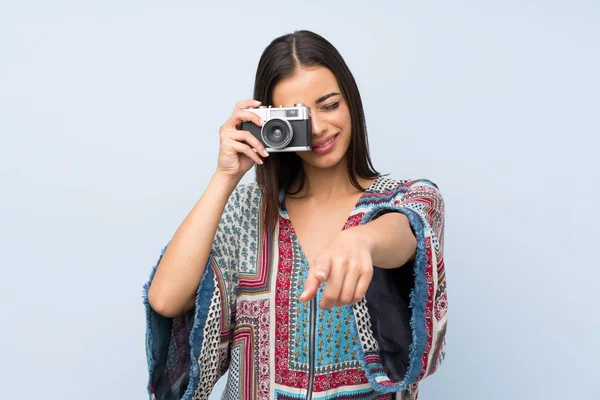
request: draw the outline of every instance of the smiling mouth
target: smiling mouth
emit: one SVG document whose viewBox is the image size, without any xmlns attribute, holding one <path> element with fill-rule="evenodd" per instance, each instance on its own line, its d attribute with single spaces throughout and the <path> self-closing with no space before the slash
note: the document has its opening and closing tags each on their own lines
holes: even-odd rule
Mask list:
<svg viewBox="0 0 600 400">
<path fill-rule="evenodd" d="M 338 137 L 339 133 L 338 133 L 334 135 L 328 140 L 324 143 L 320 145 L 316 146 L 312 146 L 312 148 L 323 148 L 330 144 L 331 143 Z"/>
</svg>

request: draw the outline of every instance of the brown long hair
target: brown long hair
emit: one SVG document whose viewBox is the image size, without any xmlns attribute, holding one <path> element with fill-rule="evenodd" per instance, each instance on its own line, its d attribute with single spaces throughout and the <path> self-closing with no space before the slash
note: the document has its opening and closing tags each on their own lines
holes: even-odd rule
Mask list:
<svg viewBox="0 0 600 400">
<path fill-rule="evenodd" d="M 347 101 L 351 117 L 351 138 L 348 150 L 348 171 L 351 183 L 359 190 L 365 190 L 358 181 L 358 177 L 365 178 L 372 178 L 380 175 L 374 168 L 369 154 L 367 132 L 362 101 L 354 77 L 340 54 L 332 44 L 318 34 L 305 30 L 301 30 L 274 39 L 264 51 L 259 61 L 256 74 L 253 98 L 260 101 L 265 105 L 272 105 L 272 92 L 278 82 L 293 75 L 299 68 L 321 66 L 328 68 L 335 76 L 344 98 Z M 292 152 L 274 152 L 264 160 L 264 165 L 256 169 L 256 181 L 261 189 L 264 201 L 264 223 L 273 229 L 278 216 L 279 195 L 282 190 L 286 193 L 296 194 L 302 190 L 305 184 L 305 175 L 300 157 Z M 290 193 L 290 186 L 296 178 L 300 184 L 296 191 Z"/>
</svg>

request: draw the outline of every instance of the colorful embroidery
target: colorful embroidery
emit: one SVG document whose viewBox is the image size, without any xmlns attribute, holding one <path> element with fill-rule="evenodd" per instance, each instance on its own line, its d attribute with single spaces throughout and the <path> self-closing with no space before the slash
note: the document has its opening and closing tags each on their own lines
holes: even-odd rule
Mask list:
<svg viewBox="0 0 600 400">
<path fill-rule="evenodd" d="M 237 187 L 227 204 L 211 249 L 211 256 L 199 289 L 195 310 L 173 319 L 164 318 L 154 312 L 147 302 L 148 281 L 144 289 L 147 318 L 147 353 L 150 376 L 148 388 L 151 399 L 207 399 L 217 379 L 228 369 L 229 375 L 223 399 L 305 399 L 308 382 L 308 333 L 309 315 L 308 304 L 298 301 L 309 268 L 283 204 L 278 224 L 273 234 L 262 229 L 259 223 L 262 219 L 260 190 L 255 183 Z M 444 358 L 447 311 L 447 301 L 443 254 L 444 204 L 436 185 L 426 180 L 400 181 L 379 177 L 363 195 L 346 222 L 345 228 L 357 226 L 392 210 L 407 215 L 418 240 L 418 248 L 414 263 L 414 282 L 410 297 L 412 340 L 408 368 L 403 379 L 396 381 L 389 378 L 371 322 L 366 297 L 353 306 L 336 307 L 328 311 L 318 309 L 313 399 L 394 399 L 413 400 L 417 398 L 419 380 L 435 371 Z M 321 288 L 317 295 L 317 302 L 323 293 Z"/>
</svg>

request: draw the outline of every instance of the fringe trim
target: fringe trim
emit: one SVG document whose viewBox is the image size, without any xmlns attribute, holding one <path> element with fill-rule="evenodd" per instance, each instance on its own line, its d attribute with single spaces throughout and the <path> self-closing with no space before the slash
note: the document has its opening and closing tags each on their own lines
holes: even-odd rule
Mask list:
<svg viewBox="0 0 600 400">
<path fill-rule="evenodd" d="M 200 381 L 201 372 L 199 364 L 199 357 L 203 342 L 203 330 L 208 314 L 211 300 L 214 290 L 214 273 L 211 264 L 213 257 L 212 251 L 211 253 L 197 291 L 194 318 L 194 323 L 189 337 L 190 349 L 190 373 L 188 386 L 181 400 L 188 400 L 192 398 L 196 391 Z M 162 251 L 150 274 L 148 281 L 143 287 L 143 302 L 145 307 L 146 317 L 146 342 L 145 347 L 149 376 L 147 386 L 147 391 L 150 399 L 154 399 L 152 384 L 152 377 L 155 366 L 155 362 L 152 351 L 154 347 L 154 334 L 151 329 L 151 322 L 152 318 L 166 319 L 153 311 L 150 306 L 148 299 L 148 293 L 151 282 L 155 274 L 159 264 L 169 244 L 166 245 Z"/>
<path fill-rule="evenodd" d="M 143 298 L 143 303 L 145 307 L 146 323 L 146 332 L 145 349 L 148 369 L 149 375 L 147 385 L 147 391 L 150 397 L 153 398 L 152 377 L 152 373 L 154 369 L 154 361 L 152 353 L 152 350 L 154 346 L 154 336 L 152 330 L 150 329 L 151 325 L 152 312 L 148 299 L 148 293 L 151 281 L 154 277 L 159 264 L 165 252 L 168 245 L 168 243 L 162 250 L 150 273 L 148 281 L 144 284 L 142 296 Z"/>
<path fill-rule="evenodd" d="M 427 283 L 425 275 L 426 267 L 426 252 L 424 232 L 424 227 L 419 217 L 412 211 L 401 206 L 397 207 L 386 205 L 383 209 L 399 212 L 407 216 L 417 239 L 417 252 L 415 258 L 414 274 L 415 284 L 410 294 L 410 301 L 409 306 L 412 310 L 410 324 L 412 332 L 412 342 L 409 349 L 409 367 L 403 380 L 394 383 L 388 377 L 387 381 L 377 382 L 375 377 L 367 363 L 360 339 L 354 348 L 359 357 L 361 364 L 370 383 L 375 390 L 382 393 L 391 393 L 410 389 L 409 385 L 415 383 L 422 371 L 421 361 L 426 345 L 427 337 L 425 315 L 425 306 L 427 298 Z M 359 337 L 355 315 L 352 312 L 352 329 L 354 334 Z M 364 216 L 362 221 L 368 221 L 377 213 L 384 210 L 380 209 Z M 392 382 L 392 385 L 384 385 L 385 382 Z"/>
</svg>

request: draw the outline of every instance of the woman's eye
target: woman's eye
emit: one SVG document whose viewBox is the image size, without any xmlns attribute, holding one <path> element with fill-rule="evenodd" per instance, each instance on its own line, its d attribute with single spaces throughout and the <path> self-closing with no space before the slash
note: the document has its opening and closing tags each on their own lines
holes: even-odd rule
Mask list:
<svg viewBox="0 0 600 400">
<path fill-rule="evenodd" d="M 322 108 L 325 110 L 333 110 L 338 108 L 340 103 L 338 102 L 336 102 L 331 104 L 323 106 Z"/>
</svg>

